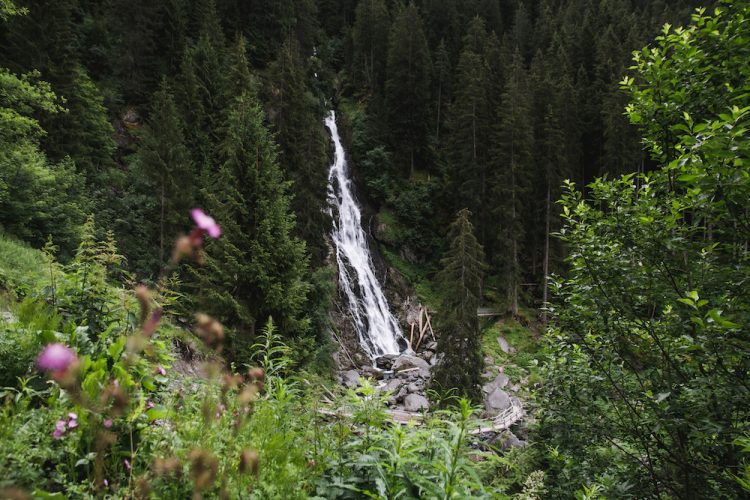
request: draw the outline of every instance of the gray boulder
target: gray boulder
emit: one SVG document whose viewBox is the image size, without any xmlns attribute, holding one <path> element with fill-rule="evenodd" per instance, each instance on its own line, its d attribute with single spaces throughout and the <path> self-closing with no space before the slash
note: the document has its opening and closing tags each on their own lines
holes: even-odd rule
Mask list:
<svg viewBox="0 0 750 500">
<path fill-rule="evenodd" d="M 394 362 L 398 356 L 394 354 L 386 354 L 375 359 L 375 363 L 378 368 L 386 370 L 390 370 L 392 367 Z"/>
<path fill-rule="evenodd" d="M 511 406 L 511 400 L 508 394 L 501 389 L 497 388 L 486 396 L 485 401 L 485 408 L 488 416 L 495 416 L 497 415 Z"/>
<path fill-rule="evenodd" d="M 341 381 L 346 387 L 350 388 L 354 388 L 358 387 L 359 383 L 359 373 L 355 370 L 349 370 L 340 373 Z"/>
<path fill-rule="evenodd" d="M 400 388 L 402 384 L 402 380 L 395 378 L 391 378 L 381 389 L 382 392 L 397 392 L 399 388 Z"/>
<path fill-rule="evenodd" d="M 495 379 L 485 384 L 482 388 L 484 393 L 488 394 L 492 393 L 495 389 L 502 389 L 506 387 L 509 382 L 509 378 L 505 374 L 501 373 L 495 377 Z"/>
<path fill-rule="evenodd" d="M 401 355 L 394 363 L 392 369 L 396 372 L 406 370 L 412 368 L 418 368 L 428 370 L 430 366 L 428 362 L 418 357 L 414 356 L 406 355 Z"/>
<path fill-rule="evenodd" d="M 423 410 L 427 410 L 429 407 L 429 403 L 427 399 L 423 396 L 418 394 L 409 394 L 404 401 L 404 407 L 406 411 L 415 412 Z"/>
</svg>

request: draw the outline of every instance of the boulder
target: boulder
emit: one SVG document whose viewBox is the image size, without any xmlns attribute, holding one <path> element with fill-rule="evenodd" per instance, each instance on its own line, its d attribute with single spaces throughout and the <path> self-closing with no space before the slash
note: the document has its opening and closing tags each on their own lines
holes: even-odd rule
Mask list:
<svg viewBox="0 0 750 500">
<path fill-rule="evenodd" d="M 405 370 L 412 368 L 418 368 L 422 369 L 429 370 L 430 364 L 426 361 L 418 357 L 409 355 L 401 355 L 393 364 L 392 369 L 397 372 Z"/>
<path fill-rule="evenodd" d="M 487 414 L 491 417 L 497 415 L 511 406 L 511 400 L 508 394 L 501 389 L 497 388 L 486 396 L 485 401 L 485 407 Z"/>
<path fill-rule="evenodd" d="M 398 355 L 392 354 L 386 354 L 375 359 L 376 367 L 384 370 L 388 370 L 392 369 L 394 362 L 398 357 Z"/>
<path fill-rule="evenodd" d="M 400 388 L 402 384 L 402 380 L 395 378 L 391 378 L 381 389 L 382 392 L 397 392 L 399 388 Z"/>
<path fill-rule="evenodd" d="M 349 388 L 354 388 L 358 387 L 359 383 L 359 379 L 360 375 L 356 370 L 349 370 L 341 373 L 340 376 L 342 384 Z"/>
<path fill-rule="evenodd" d="M 381 380 L 384 376 L 383 371 L 369 365 L 365 365 L 362 369 L 362 376 L 372 378 L 376 380 Z"/>
<path fill-rule="evenodd" d="M 406 411 L 415 412 L 423 410 L 427 410 L 429 407 L 429 403 L 427 399 L 423 396 L 418 394 L 409 394 L 404 401 L 404 407 Z"/>
<path fill-rule="evenodd" d="M 496 376 L 495 379 L 485 384 L 482 388 L 484 393 L 488 394 L 492 393 L 495 389 L 503 389 L 509 383 L 509 379 L 506 375 L 501 373 Z"/>
<path fill-rule="evenodd" d="M 409 393 L 416 393 L 420 392 L 420 388 L 418 384 L 414 383 L 410 383 L 409 385 L 408 383 L 407 389 Z"/>
<path fill-rule="evenodd" d="M 408 390 L 406 386 L 402 386 L 399 390 L 395 395 L 396 400 L 399 401 L 403 400 L 408 394 Z"/>
<path fill-rule="evenodd" d="M 502 442 L 501 446 L 503 450 L 508 450 L 512 448 L 521 447 L 527 444 L 521 440 L 510 431 L 506 431 L 502 438 Z"/>
<path fill-rule="evenodd" d="M 504 336 L 500 335 L 497 339 L 499 345 L 501 349 L 504 353 L 512 354 L 516 352 L 516 349 L 510 345 L 504 337 Z"/>
</svg>

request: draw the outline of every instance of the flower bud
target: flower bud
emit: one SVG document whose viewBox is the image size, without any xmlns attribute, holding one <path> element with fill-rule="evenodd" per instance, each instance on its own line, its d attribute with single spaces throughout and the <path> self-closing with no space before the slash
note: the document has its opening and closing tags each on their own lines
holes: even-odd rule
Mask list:
<svg viewBox="0 0 750 500">
<path fill-rule="evenodd" d="M 241 473 L 249 473 L 257 476 L 259 472 L 259 456 L 256 450 L 247 449 L 242 451 L 240 458 L 239 469 Z"/>
</svg>

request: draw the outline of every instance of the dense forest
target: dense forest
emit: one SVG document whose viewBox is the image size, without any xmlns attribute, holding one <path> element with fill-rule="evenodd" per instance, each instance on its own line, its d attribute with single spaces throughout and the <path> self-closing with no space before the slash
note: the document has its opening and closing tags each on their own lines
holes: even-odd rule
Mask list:
<svg viewBox="0 0 750 500">
<path fill-rule="evenodd" d="M 0 0 L 0 498 L 742 498 L 750 494 L 750 252 L 750 2 L 666 0 Z M 345 300 L 355 263 L 344 265 L 331 229 L 343 230 L 330 199 L 343 196 L 328 174 L 338 152 L 325 116 L 336 117 L 371 259 L 397 321 L 402 352 L 370 359 L 345 339 L 358 327 Z M 498 432 L 494 403 L 519 413 Z M 416 402 L 409 426 L 393 423 L 394 414 Z"/>
</svg>

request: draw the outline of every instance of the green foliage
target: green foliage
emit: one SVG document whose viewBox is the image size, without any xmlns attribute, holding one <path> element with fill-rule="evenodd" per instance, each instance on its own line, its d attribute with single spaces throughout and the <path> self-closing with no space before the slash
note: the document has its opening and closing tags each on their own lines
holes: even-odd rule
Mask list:
<svg viewBox="0 0 750 500">
<path fill-rule="evenodd" d="M 183 126 L 169 85 L 164 80 L 153 98 L 151 117 L 143 129 L 141 142 L 135 162 L 135 168 L 140 184 L 136 190 L 146 196 L 136 212 L 131 214 L 132 228 L 138 235 L 129 234 L 129 241 L 135 246 L 129 252 L 134 270 L 148 270 L 151 275 L 165 265 L 173 242 L 183 227 L 190 208 L 195 206 L 194 184 L 196 177 L 190 154 L 186 146 Z M 157 242 L 158 246 L 143 243 Z"/>
<path fill-rule="evenodd" d="M 426 159 L 428 133 L 430 120 L 428 120 L 430 91 L 431 59 L 424 31 L 422 18 L 416 5 L 411 1 L 408 6 L 402 7 L 395 15 L 389 39 L 387 66 L 387 78 L 385 88 L 385 107 L 390 141 L 395 154 L 394 160 L 399 169 L 399 175 L 405 176 L 424 164 Z"/>
<path fill-rule="evenodd" d="M 735 478 L 744 464 L 734 442 L 744 434 L 749 416 L 746 384 L 748 303 L 747 287 L 743 286 L 750 273 L 745 243 L 750 235 L 746 221 L 749 182 L 747 129 L 750 112 L 748 98 L 727 87 L 720 67 L 714 80 L 711 55 L 703 60 L 706 43 L 719 47 L 733 44 L 735 23 L 746 17 L 750 3 L 732 2 L 721 6 L 713 16 L 695 17 L 695 26 L 661 39 L 657 48 L 640 53 L 649 87 L 633 88 L 635 99 L 630 119 L 641 120 L 647 141 L 661 160 L 676 157 L 651 174 L 598 180 L 588 186 L 588 201 L 570 184 L 562 202 L 566 224 L 560 234 L 570 249 L 568 277 L 555 280 L 554 325 L 550 332 L 550 354 L 543 398 L 546 405 L 539 432 L 556 455 L 549 464 L 555 488 L 568 492 L 585 477 L 591 485 L 582 497 L 635 495 L 660 496 L 738 497 L 742 494 Z M 683 84 L 663 88 L 660 78 L 691 74 L 696 64 L 705 71 L 702 85 L 711 86 L 706 106 L 725 100 L 727 108 L 696 122 L 685 109 L 695 104 L 696 94 L 685 107 Z M 662 134 L 667 122 L 672 144 Z M 740 63 L 730 58 L 724 61 L 729 67 Z M 665 117 L 661 110 L 675 109 Z"/>
<path fill-rule="evenodd" d="M 325 458 L 327 466 L 315 492 L 322 498 L 478 498 L 496 498 L 497 492 L 483 485 L 478 468 L 471 457 L 493 460 L 491 455 L 470 450 L 468 433 L 472 428 L 472 408 L 467 400 L 460 400 L 457 410 L 443 411 L 427 420 L 423 426 L 385 426 L 384 395 L 378 396 L 370 383 L 364 379 L 361 387 L 348 393 L 348 403 L 344 408 L 351 412 L 354 428 L 350 429 L 341 422 L 336 423 L 330 428 L 332 442 Z"/>
<path fill-rule="evenodd" d="M 431 383 L 436 390 L 444 392 L 454 389 L 460 394 L 476 400 L 480 398 L 480 380 L 483 364 L 477 310 L 480 303 L 483 272 L 485 267 L 483 250 L 473 233 L 473 227 L 470 221 L 471 213 L 464 208 L 457 215 L 456 219 L 449 229 L 448 234 L 451 243 L 442 261 L 442 268 L 436 277 L 443 299 L 440 306 L 438 352 L 442 357 L 435 368 Z"/>
<path fill-rule="evenodd" d="M 305 334 L 310 322 L 303 309 L 310 286 L 306 279 L 308 260 L 304 242 L 293 236 L 295 219 L 290 207 L 288 184 L 282 177 L 277 158 L 277 151 L 263 122 L 263 115 L 256 98 L 247 93 L 235 98 L 228 120 L 227 134 L 221 146 L 225 161 L 218 173 L 202 187 L 202 195 L 207 201 L 206 207 L 223 227 L 223 237 L 207 246 L 206 272 L 194 270 L 196 281 L 191 292 L 199 306 L 238 330 L 237 349 L 251 341 L 255 325 L 271 316 L 277 321 L 284 332 L 290 335 Z"/>
</svg>

